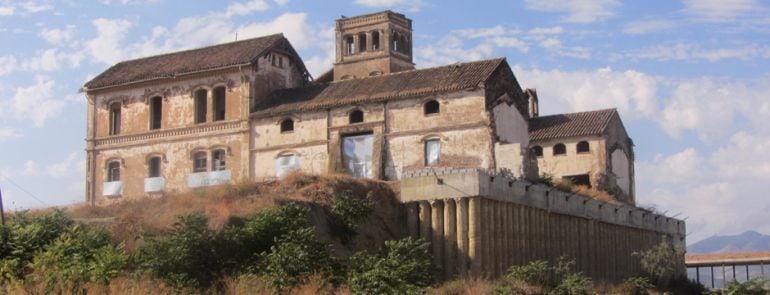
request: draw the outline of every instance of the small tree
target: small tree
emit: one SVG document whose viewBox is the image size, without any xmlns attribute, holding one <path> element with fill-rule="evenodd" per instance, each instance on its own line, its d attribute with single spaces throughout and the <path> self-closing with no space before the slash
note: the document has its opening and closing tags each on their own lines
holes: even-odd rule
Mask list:
<svg viewBox="0 0 770 295">
<path fill-rule="evenodd" d="M 379 254 L 371 255 L 364 252 L 358 252 L 351 258 L 348 284 L 353 292 L 359 294 L 418 294 L 433 281 L 433 273 L 435 269 L 429 249 L 429 243 L 411 238 L 406 238 L 399 240 L 390 240 L 385 242 L 385 246 Z"/>
<path fill-rule="evenodd" d="M 658 286 L 663 286 L 666 282 L 666 278 L 670 278 L 677 266 L 677 262 L 682 256 L 681 250 L 676 249 L 673 244 L 669 242 L 666 236 L 663 236 L 661 242 L 655 246 L 645 251 L 635 252 L 632 255 L 640 257 L 640 261 L 641 267 Z"/>
<path fill-rule="evenodd" d="M 270 279 L 275 290 L 279 291 L 289 286 L 293 286 L 305 282 L 314 274 L 319 274 L 325 277 L 333 277 L 335 270 L 339 269 L 338 264 L 332 257 L 329 250 L 329 245 L 318 240 L 312 227 L 308 227 L 290 232 L 276 241 L 276 245 L 272 247 L 270 252 L 264 255 L 263 262 L 263 271 Z"/>
</svg>

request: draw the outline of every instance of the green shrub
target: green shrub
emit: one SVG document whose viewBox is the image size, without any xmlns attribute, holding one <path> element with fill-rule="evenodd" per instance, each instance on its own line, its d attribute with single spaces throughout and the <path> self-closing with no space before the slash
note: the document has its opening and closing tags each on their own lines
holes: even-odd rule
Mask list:
<svg viewBox="0 0 770 295">
<path fill-rule="evenodd" d="M 520 266 L 511 266 L 508 270 L 507 278 L 522 281 L 532 285 L 545 286 L 551 285 L 551 269 L 547 261 L 538 260 L 534 261 L 530 261 L 528 264 Z"/>
<path fill-rule="evenodd" d="M 736 295 L 764 295 L 770 293 L 770 289 L 768 286 L 768 280 L 765 279 L 755 278 L 744 282 L 732 281 L 727 283 L 724 290 L 721 294 Z"/>
<path fill-rule="evenodd" d="M 245 272 L 258 273 L 257 267 L 260 261 L 260 257 L 270 250 L 275 244 L 277 239 L 293 231 L 311 226 L 307 219 L 307 210 L 295 204 L 288 204 L 278 207 L 265 210 L 243 221 L 239 224 L 232 224 L 224 228 L 216 237 L 216 249 L 225 272 L 229 274 L 236 274 Z"/>
<path fill-rule="evenodd" d="M 71 231 L 63 234 L 43 251 L 37 253 L 31 265 L 33 273 L 29 275 L 28 279 L 42 282 L 47 293 L 85 293 L 83 286 L 87 283 L 97 283 L 105 285 L 113 278 L 117 277 L 127 264 L 127 257 L 121 248 L 112 245 L 110 235 L 104 231 L 76 225 Z"/>
<path fill-rule="evenodd" d="M 220 264 L 213 247 L 214 232 L 208 228 L 208 218 L 200 212 L 187 215 L 180 216 L 173 226 L 171 233 L 166 237 L 159 239 L 149 239 L 147 244 L 139 249 L 138 259 L 140 268 L 148 272 L 154 277 L 164 280 L 170 285 L 178 289 L 193 288 L 201 289 L 209 287 L 219 276 Z"/>
<path fill-rule="evenodd" d="M 548 293 L 555 295 L 584 295 L 593 294 L 593 283 L 591 279 L 579 273 L 570 273 L 564 277 L 558 285 Z"/>
<path fill-rule="evenodd" d="M 554 186 L 553 175 L 543 172 L 538 178 L 536 182 L 550 186 Z"/>
<path fill-rule="evenodd" d="M 371 192 L 364 198 L 356 197 L 351 191 L 347 190 L 335 194 L 334 201 L 329 218 L 329 225 L 334 235 L 341 239 L 342 243 L 346 243 L 357 234 L 356 230 L 359 223 L 366 219 L 373 210 L 373 204 L 371 200 Z"/>
<path fill-rule="evenodd" d="M 20 278 L 29 271 L 27 267 L 33 259 L 36 252 L 41 251 L 64 233 L 70 230 L 74 222 L 71 218 L 67 217 L 62 210 L 57 210 L 49 214 L 35 217 L 30 217 L 24 212 L 18 213 L 11 218 L 5 226 L 0 226 L 0 273 L 0 278 L 7 280 L 11 278 Z"/>
<path fill-rule="evenodd" d="M 655 286 L 651 283 L 649 279 L 645 277 L 631 277 L 624 280 L 624 284 L 633 295 L 644 295 L 649 294 L 649 290 L 654 288 Z"/>
<path fill-rule="evenodd" d="M 639 257 L 640 261 L 641 267 L 658 286 L 663 286 L 667 285 L 666 278 L 670 278 L 677 264 L 677 260 L 681 262 L 683 258 L 683 253 L 675 248 L 668 240 L 666 236 L 663 236 L 661 242 L 655 246 L 645 251 L 635 252 L 632 255 Z"/>
<path fill-rule="evenodd" d="M 380 254 L 370 255 L 364 252 L 358 252 L 351 257 L 350 264 L 350 271 L 348 277 L 348 284 L 353 292 L 359 294 L 418 294 L 433 281 L 433 273 L 435 269 L 429 249 L 429 243 L 411 238 L 386 241 L 383 249 Z"/>
<path fill-rule="evenodd" d="M 278 239 L 275 246 L 271 247 L 271 251 L 264 255 L 263 268 L 262 269 L 264 274 L 271 279 L 271 283 L 274 289 L 279 290 L 283 290 L 284 288 L 306 282 L 309 277 L 314 274 L 319 274 L 325 277 L 332 277 L 336 270 L 340 269 L 337 262 L 330 256 L 329 245 L 318 240 L 312 227 L 292 231 Z"/>
</svg>

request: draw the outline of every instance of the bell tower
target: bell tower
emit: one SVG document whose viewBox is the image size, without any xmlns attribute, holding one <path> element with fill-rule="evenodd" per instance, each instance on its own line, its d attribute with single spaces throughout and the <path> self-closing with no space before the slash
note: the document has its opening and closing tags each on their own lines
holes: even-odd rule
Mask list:
<svg viewBox="0 0 770 295">
<path fill-rule="evenodd" d="M 337 20 L 335 28 L 336 38 L 336 60 L 334 66 L 334 81 L 359 78 L 385 74 L 414 69 L 412 50 L 412 21 L 403 15 L 388 10 L 376 13 L 352 17 L 343 17 Z"/>
</svg>

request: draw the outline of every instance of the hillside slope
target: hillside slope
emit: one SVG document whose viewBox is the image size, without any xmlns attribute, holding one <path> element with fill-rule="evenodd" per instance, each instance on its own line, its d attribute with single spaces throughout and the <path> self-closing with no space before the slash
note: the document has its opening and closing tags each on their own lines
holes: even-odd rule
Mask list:
<svg viewBox="0 0 770 295">
<path fill-rule="evenodd" d="M 693 244 L 687 247 L 689 253 L 718 253 L 739 252 L 770 251 L 770 235 L 764 235 L 755 231 L 747 231 L 738 235 L 722 236 L 713 236 Z"/>
</svg>

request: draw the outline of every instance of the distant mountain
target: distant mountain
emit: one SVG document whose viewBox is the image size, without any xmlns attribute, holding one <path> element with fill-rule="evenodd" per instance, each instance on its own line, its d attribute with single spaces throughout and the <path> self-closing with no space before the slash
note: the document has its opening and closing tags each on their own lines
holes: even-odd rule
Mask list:
<svg viewBox="0 0 770 295">
<path fill-rule="evenodd" d="M 715 253 L 738 252 L 765 251 L 770 251 L 770 235 L 764 235 L 755 231 L 747 231 L 741 234 L 729 236 L 713 236 L 688 246 L 688 254 L 701 253 Z"/>
</svg>

